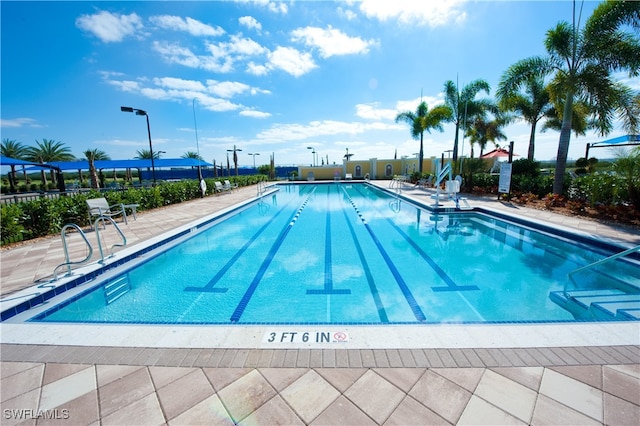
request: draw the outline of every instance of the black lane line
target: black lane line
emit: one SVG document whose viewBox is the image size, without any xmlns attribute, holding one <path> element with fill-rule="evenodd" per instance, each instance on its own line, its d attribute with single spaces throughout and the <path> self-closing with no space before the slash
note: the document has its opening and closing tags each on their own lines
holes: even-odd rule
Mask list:
<svg viewBox="0 0 640 426">
<path fill-rule="evenodd" d="M 396 224 L 390 219 L 386 217 L 386 221 L 410 244 L 416 251 L 439 276 L 447 285 L 445 286 L 432 286 L 432 290 L 435 292 L 448 291 L 458 291 L 479 290 L 479 287 L 472 285 L 461 286 L 456 284 L 438 264 L 407 234 Z M 359 191 L 363 197 L 363 194 Z"/>
<path fill-rule="evenodd" d="M 215 287 L 219 281 L 233 265 L 248 249 L 252 244 L 286 208 L 290 204 L 294 201 L 293 197 L 291 200 L 278 210 L 271 220 L 267 221 L 234 255 L 216 274 L 205 286 L 201 287 L 188 286 L 183 291 L 198 292 L 223 293 L 228 292 L 228 288 Z"/>
<path fill-rule="evenodd" d="M 361 263 L 363 267 L 367 281 L 370 290 L 381 322 L 388 323 L 389 321 L 386 311 L 383 304 L 373 276 L 369 267 L 360 243 L 358 239 L 350 219 L 347 214 L 346 208 L 342 210 L 349 229 L 353 241 Z M 344 188 L 342 188 L 349 200 L 351 200 L 348 194 Z"/>
<path fill-rule="evenodd" d="M 309 289 L 305 292 L 308 294 L 319 294 L 323 295 L 340 294 L 352 294 L 350 289 L 333 289 L 332 264 L 331 235 L 331 217 L 330 200 L 331 186 L 329 186 L 327 190 L 327 204 L 325 226 L 325 272 L 324 289 Z"/>
<path fill-rule="evenodd" d="M 252 297 L 266 271 L 285 239 L 287 235 L 308 203 L 311 196 L 317 187 L 314 187 L 311 193 L 306 198 L 299 208 L 291 217 L 288 224 L 283 228 L 278 237 L 269 251 L 266 257 L 242 298 L 230 318 L 230 322 L 238 322 Z"/>
<path fill-rule="evenodd" d="M 426 321 L 426 317 L 400 273 L 372 229 L 368 224 L 349 195 L 347 194 L 348 197 L 370 235 L 388 267 L 395 279 L 402 293 L 410 307 L 414 315 L 418 321 Z"/>
</svg>

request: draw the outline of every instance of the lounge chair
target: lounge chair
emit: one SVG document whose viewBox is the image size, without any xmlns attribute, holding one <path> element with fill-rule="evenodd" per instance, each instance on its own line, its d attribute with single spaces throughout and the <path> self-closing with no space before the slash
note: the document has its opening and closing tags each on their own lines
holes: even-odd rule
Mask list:
<svg viewBox="0 0 640 426">
<path fill-rule="evenodd" d="M 238 188 L 238 184 L 236 183 L 231 184 L 229 180 L 225 180 L 224 183 L 223 188 L 225 188 L 231 191 Z"/>
<path fill-rule="evenodd" d="M 345 176 L 345 180 L 352 180 L 352 174 L 350 173 L 346 173 Z"/>
<path fill-rule="evenodd" d="M 214 191 L 215 193 L 230 192 L 231 188 L 229 187 L 223 186 L 222 182 L 216 181 L 214 183 Z"/>
<path fill-rule="evenodd" d="M 104 216 L 112 218 L 116 216 L 121 215 L 125 224 L 128 223 L 124 205 L 122 203 L 116 204 L 110 206 L 105 198 L 86 199 L 86 202 L 88 209 L 89 222 L 92 223 L 94 217 Z"/>
</svg>

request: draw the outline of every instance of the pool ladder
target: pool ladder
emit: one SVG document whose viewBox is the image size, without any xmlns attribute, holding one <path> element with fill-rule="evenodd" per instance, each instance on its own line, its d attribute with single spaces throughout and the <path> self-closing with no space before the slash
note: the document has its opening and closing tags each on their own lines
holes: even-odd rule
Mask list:
<svg viewBox="0 0 640 426">
<path fill-rule="evenodd" d="M 67 270 L 66 276 L 72 275 L 72 265 L 81 265 L 90 260 L 93 255 L 93 248 L 86 235 L 78 225 L 74 224 L 67 224 L 62 227 L 61 234 L 63 248 L 65 256 L 65 262 L 55 267 L 53 273 L 53 281 L 58 281 L 58 270 L 66 266 Z M 71 261 L 69 253 L 66 232 L 68 229 L 74 229 L 81 236 L 88 248 L 88 254 L 82 261 Z M 116 247 L 124 247 L 127 243 L 126 238 L 122 231 L 114 220 L 111 217 L 100 215 L 94 223 L 93 229 L 95 229 L 97 241 L 100 253 L 100 263 L 104 263 L 105 258 L 100 233 L 99 224 L 101 223 L 106 230 L 105 221 L 110 221 L 114 226 L 114 228 L 122 239 L 122 243 L 117 243 L 112 246 L 111 245 L 109 257 L 113 256 L 113 249 Z"/>
</svg>

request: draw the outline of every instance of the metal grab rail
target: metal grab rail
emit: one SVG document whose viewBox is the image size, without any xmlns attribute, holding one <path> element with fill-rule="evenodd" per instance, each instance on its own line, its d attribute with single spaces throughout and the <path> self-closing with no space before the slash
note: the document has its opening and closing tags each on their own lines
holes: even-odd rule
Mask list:
<svg viewBox="0 0 640 426">
<path fill-rule="evenodd" d="M 257 196 L 259 197 L 266 192 L 267 188 L 266 187 L 266 181 L 258 181 L 257 186 Z"/>
<path fill-rule="evenodd" d="M 100 235 L 100 231 L 98 226 L 98 222 L 102 221 L 103 226 L 106 230 L 104 223 L 105 220 L 109 220 L 113 224 L 115 228 L 122 238 L 123 242 L 115 244 L 110 248 L 110 256 L 114 255 L 113 254 L 113 249 L 116 247 L 122 247 L 126 246 L 127 241 L 125 236 L 115 221 L 111 217 L 100 215 L 94 223 L 94 228 L 96 233 L 97 241 L 100 253 L 101 258 L 100 262 L 103 263 L 105 258 L 104 259 L 104 255 Z"/>
<path fill-rule="evenodd" d="M 61 235 L 63 246 L 66 262 L 59 265 L 54 268 L 53 275 L 53 281 L 57 281 L 57 271 L 60 267 L 67 266 L 67 275 L 71 275 L 71 265 L 77 265 L 82 264 L 86 262 L 92 257 L 93 253 L 93 249 L 85 234 L 79 226 L 75 224 L 67 224 L 63 226 L 61 231 Z M 80 261 L 74 262 L 70 261 L 67 242 L 65 236 L 65 231 L 70 228 L 72 228 L 76 230 L 84 240 L 90 250 L 86 258 Z"/>
<path fill-rule="evenodd" d="M 640 252 L 640 245 L 635 247 L 634 247 L 615 254 L 600 260 L 576 269 L 572 271 L 570 271 L 567 275 L 569 279 L 574 286 L 578 286 L 578 284 L 574 281 L 573 276 L 575 274 L 592 268 L 612 261 L 626 256 L 635 252 Z M 567 285 L 565 284 L 563 292 L 565 297 L 570 297 L 567 293 Z"/>
</svg>

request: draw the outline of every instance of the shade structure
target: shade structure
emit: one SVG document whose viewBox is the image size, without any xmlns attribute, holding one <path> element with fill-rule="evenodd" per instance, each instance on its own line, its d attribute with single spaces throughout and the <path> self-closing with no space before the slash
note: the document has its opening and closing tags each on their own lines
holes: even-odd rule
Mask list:
<svg viewBox="0 0 640 426">
<path fill-rule="evenodd" d="M 496 158 L 509 157 L 509 151 L 505 149 L 501 148 L 496 148 L 498 149 L 494 149 L 494 150 L 482 155 L 481 158 Z M 513 154 L 513 156 L 518 156 L 517 154 Z"/>
<path fill-rule="evenodd" d="M 2 166 L 29 165 L 37 165 L 38 163 L 22 160 L 4 156 L 0 156 L 0 165 Z"/>
<path fill-rule="evenodd" d="M 97 170 L 104 169 L 128 169 L 151 168 L 151 159 L 133 159 L 131 160 L 96 160 L 94 164 Z M 164 168 L 162 167 L 172 168 L 196 167 L 199 165 L 202 167 L 209 167 L 213 165 L 203 160 L 188 158 L 179 158 L 175 159 L 155 159 L 154 163 L 155 168 Z M 87 160 L 82 161 L 60 162 L 53 162 L 47 163 L 44 167 L 48 165 L 57 167 L 64 171 L 73 170 L 89 170 L 89 164 Z M 28 163 L 24 163 L 28 165 L 38 166 L 37 163 Z M 37 170 L 37 168 L 33 168 L 32 170 Z"/>
</svg>

